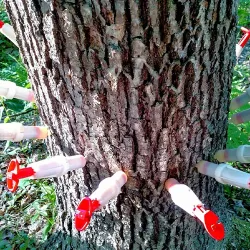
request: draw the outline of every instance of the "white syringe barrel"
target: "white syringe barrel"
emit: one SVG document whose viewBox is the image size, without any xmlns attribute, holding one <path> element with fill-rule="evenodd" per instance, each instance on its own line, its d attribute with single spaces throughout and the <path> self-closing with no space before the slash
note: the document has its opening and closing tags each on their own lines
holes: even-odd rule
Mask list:
<svg viewBox="0 0 250 250">
<path fill-rule="evenodd" d="M 7 99 L 11 99 L 16 98 L 22 100 L 28 101 L 30 102 L 34 102 L 34 94 L 32 90 L 17 86 L 16 85 L 15 83 L 10 81 L 6 81 L 0 80 L 0 96 L 4 96 Z"/>
<path fill-rule="evenodd" d="M 215 159 L 216 159 L 220 162 L 227 162 L 234 161 L 238 161 L 242 163 L 250 163 L 250 145 L 242 145 L 237 148 L 233 149 L 229 149 L 221 150 L 217 151 L 215 155 Z"/>
<path fill-rule="evenodd" d="M 230 107 L 230 111 L 235 110 L 241 107 L 249 102 L 250 102 L 250 88 L 248 88 L 244 93 L 235 98 L 231 100 Z"/>
<path fill-rule="evenodd" d="M 166 189 L 168 190 L 174 203 L 178 206 L 184 210 L 192 216 L 194 216 L 194 208 L 199 205 L 203 206 L 202 202 L 199 199 L 193 191 L 187 186 L 183 184 L 180 184 L 176 179 L 170 178 L 172 179 L 168 179 L 165 184 Z"/>
<path fill-rule="evenodd" d="M 238 44 L 236 44 L 236 57 L 239 58 L 242 52 L 243 48 Z"/>
<path fill-rule="evenodd" d="M 204 161 L 199 162 L 197 165 L 198 172 L 203 173 L 201 174 L 207 175 L 214 178 L 219 182 L 223 184 L 233 185 L 234 186 L 249 189 L 250 175 L 250 174 L 244 172 L 236 169 L 226 164 L 220 164 L 218 165 L 210 162 Z"/>
<path fill-rule="evenodd" d="M 20 123 L 19 123 L 13 122 L 15 123 L 4 123 L 0 124 L 0 140 L 6 140 L 14 142 L 18 142 L 24 139 L 45 139 L 48 135 L 48 130 L 46 127 L 38 126 L 24 126 Z"/>
<path fill-rule="evenodd" d="M 111 177 L 109 177 L 101 181 L 97 189 L 93 192 L 89 198 L 92 200 L 98 200 L 101 206 L 101 207 L 105 205 L 109 202 L 109 200 L 113 199 L 117 197 L 121 191 L 121 187 L 127 182 L 127 175 L 122 171 L 118 171 Z"/>
<path fill-rule="evenodd" d="M 16 36 L 13 28 L 10 24 L 6 23 L 3 23 L 5 24 L 1 27 L 3 28 L 0 28 L 0 32 L 4 35 L 10 40 L 18 47 L 18 44 L 16 40 Z"/>
<path fill-rule="evenodd" d="M 65 174 L 69 171 L 75 170 L 84 167 L 86 163 L 86 159 L 81 155 L 74 155 L 76 156 L 71 156 L 67 157 L 63 156 L 57 156 L 47 159 L 30 164 L 26 167 L 32 167 L 35 172 L 33 179 L 49 178 L 54 177 L 59 177 Z"/>
<path fill-rule="evenodd" d="M 234 123 L 235 124 L 239 124 L 244 123 L 250 121 L 250 109 L 246 110 L 235 114 L 233 115 L 232 116 L 230 122 Z"/>
</svg>

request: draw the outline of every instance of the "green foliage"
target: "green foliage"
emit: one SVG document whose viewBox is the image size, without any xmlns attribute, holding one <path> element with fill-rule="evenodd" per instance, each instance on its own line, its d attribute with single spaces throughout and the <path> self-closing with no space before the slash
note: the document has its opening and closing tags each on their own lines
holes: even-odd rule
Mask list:
<svg viewBox="0 0 250 250">
<path fill-rule="evenodd" d="M 230 240 L 227 244 L 226 250 L 249 250 L 250 248 L 250 240 L 249 242 L 250 236 L 250 232 L 249 227 L 250 229 L 250 223 L 248 219 L 248 221 L 240 219 L 236 217 L 234 217 L 232 218 L 233 226 L 232 232 L 230 235 Z"/>
<path fill-rule="evenodd" d="M 247 27 L 250 28 L 249 25 L 250 27 L 250 5 L 249 0 L 240 0 L 239 3 L 238 14 L 239 18 L 238 22 L 240 26 L 243 26 L 247 28 Z"/>
<path fill-rule="evenodd" d="M 6 230 L 2 230 L 4 231 L 0 231 L 0 250 L 10 250 L 14 249 L 27 250 L 27 249 L 32 250 L 36 250 L 36 243 L 35 239 L 28 237 L 28 236 L 25 232 L 21 231 L 17 232 L 14 233 Z"/>
<path fill-rule="evenodd" d="M 30 84 L 29 84 L 27 72 L 24 66 L 21 61 L 19 54 L 18 48 L 10 41 L 2 35 L 0 33 L 0 80 L 7 80 L 15 82 L 18 86 L 30 88 Z M 23 101 L 15 99 L 11 100 L 7 100 L 3 98 L 0 98 L 0 106 L 3 106 L 5 109 L 5 113 L 8 117 L 16 112 L 21 112 L 27 109 L 28 104 Z M 0 19 L 4 21 L 4 22 L 8 22 L 8 18 L 6 13 L 4 9 L 3 1 L 0 1 Z M 7 122 L 8 118 L 4 121 Z"/>
<path fill-rule="evenodd" d="M 55 189 L 51 182 L 47 180 L 41 180 L 39 181 L 35 181 L 33 185 L 36 185 L 36 189 L 41 191 L 40 192 L 40 198 L 35 200 L 35 201 L 26 208 L 24 212 L 26 213 L 27 212 L 31 209 L 35 209 L 35 212 L 30 219 L 31 223 L 35 223 L 41 216 L 45 219 L 46 223 L 42 231 L 42 236 L 43 240 L 47 239 L 48 235 L 52 228 L 55 222 L 56 216 L 56 196 Z"/>
<path fill-rule="evenodd" d="M 36 242 L 46 240 L 55 222 L 56 216 L 56 196 L 54 187 L 50 180 L 45 179 L 39 180 L 32 180 L 24 179 L 20 181 L 18 189 L 13 195 L 4 190 L 1 195 L 3 207 L 0 211 L 0 220 L 4 226 L 2 227 L 0 222 L 0 232 L 8 235 L 10 231 L 13 238 L 8 237 L 9 244 L 19 246 L 25 243 L 23 239 L 19 239 L 20 245 L 17 245 L 17 239 L 20 230 L 26 233 L 28 237 L 36 237 Z M 19 158 L 22 164 L 21 167 L 23 167 L 29 163 L 43 159 L 47 157 L 45 145 L 39 141 L 28 141 L 22 143 L 19 147 L 14 143 L 10 143 L 5 151 L 5 154 L 0 156 L 0 160 L 6 162 L 15 157 Z M 5 173 L 0 174 L 0 183 L 5 182 Z M 27 249 L 32 247 L 29 244 Z M 2 243 L 0 238 L 0 245 Z"/>
<path fill-rule="evenodd" d="M 37 249 L 38 241 L 46 240 L 55 222 L 56 214 L 56 196 L 54 187 L 51 181 L 47 180 L 21 180 L 17 192 L 11 195 L 7 190 L 1 191 L 0 214 L 0 249 L 18 249 L 22 250 L 29 249 Z M 5 142 L 0 142 L 0 147 L 2 149 L 3 154 L 0 154 L 0 183 L 5 183 L 5 170 L 1 170 L 3 166 L 5 168 L 10 159 L 17 158 L 21 160 L 22 164 L 26 165 L 30 162 L 41 160 L 47 157 L 47 151 L 45 146 L 40 140 L 27 140 L 19 143 Z M 31 87 L 28 79 L 28 75 L 26 70 L 20 59 L 18 48 L 0 33 L 0 80 L 6 80 L 13 81 L 19 86 L 27 88 Z M 39 123 L 39 115 L 35 104 L 22 101 L 16 99 L 10 100 L 0 97 L 0 120 L 5 123 L 12 122 L 21 122 L 28 125 L 35 125 Z M 5 22 L 9 22 L 2 0 L 0 0 L 0 19 Z"/>
<path fill-rule="evenodd" d="M 5 69 L 0 67 L 0 79 L 3 80 L 7 80 L 15 82 L 18 86 L 29 88 L 30 88 L 30 84 L 27 77 L 27 72 L 25 68 L 21 62 L 21 60 L 19 57 L 15 58 L 14 56 L 8 55 L 9 58 L 12 58 L 13 61 L 11 61 L 4 63 L 0 63 L 0 65 L 5 65 Z M 5 115 L 10 116 L 17 112 L 23 112 L 30 108 L 31 104 L 23 101 L 21 100 L 14 99 L 8 100 L 5 99 L 0 97 L 0 105 L 4 107 Z M 0 52 L 2 52 L 2 49 L 0 49 Z"/>
<path fill-rule="evenodd" d="M 224 188 L 225 195 L 228 199 L 229 205 L 233 212 L 232 217 L 232 225 L 233 227 L 232 232 L 229 236 L 230 240 L 227 246 L 226 250 L 240 249 L 244 250 L 250 249 L 250 244 L 248 239 L 250 238 L 250 191 L 245 189 L 241 189 L 225 185 Z M 227 148 L 236 148 L 241 145 L 249 144 L 250 122 L 247 122 L 242 124 L 236 125 L 229 123 L 228 129 L 228 133 Z M 233 77 L 231 96 L 231 100 L 232 99 L 242 94 L 249 85 L 250 81 L 250 69 L 248 65 L 240 65 L 235 66 Z M 243 164 L 236 162 L 231 164 L 236 168 L 246 172 L 250 172 L 248 164 Z M 249 103 L 236 110 L 229 113 L 229 120 L 233 114 L 250 108 L 250 104 Z M 248 7 L 248 9 L 250 5 L 250 1 L 245 1 Z M 249 12 L 248 13 L 248 27 L 249 25 Z M 243 19 L 242 15 L 240 19 L 243 23 Z M 247 19 L 245 16 L 244 19 L 247 23 Z"/>
<path fill-rule="evenodd" d="M 0 69 L 1 71 L 4 67 L 5 69 L 7 65 L 11 65 L 14 64 L 15 60 L 19 55 L 19 53 L 17 47 L 9 40 L 2 35 L 0 35 Z M 4 1 L 0 0 L 0 20 L 2 20 L 5 22 L 9 23 L 9 20 L 4 7 L 3 2 Z M 12 58 L 13 56 L 14 58 Z M 1 80 L 1 76 L 0 78 Z M 13 66 L 14 68 L 14 65 Z"/>
</svg>

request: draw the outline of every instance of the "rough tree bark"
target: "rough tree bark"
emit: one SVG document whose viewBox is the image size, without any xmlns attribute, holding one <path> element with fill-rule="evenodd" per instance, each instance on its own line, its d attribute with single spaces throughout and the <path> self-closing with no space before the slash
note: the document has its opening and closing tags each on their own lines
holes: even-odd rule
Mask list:
<svg viewBox="0 0 250 250">
<path fill-rule="evenodd" d="M 171 0 L 84 0 L 5 0 L 6 7 L 16 32 L 21 53 L 28 70 L 42 119 L 52 132 L 47 144 L 51 154 L 82 154 L 88 157 L 87 167 L 55 180 L 56 184 L 58 204 L 58 225 L 46 249 L 211 249 L 222 248 L 221 243 L 217 243 L 208 237 L 201 225 L 171 202 L 169 194 L 163 189 L 164 182 L 168 177 L 173 177 L 190 186 L 206 204 L 219 214 L 225 224 L 227 219 L 222 189 L 214 180 L 199 175 L 193 166 L 202 159 L 211 159 L 215 150 L 224 148 L 226 140 L 227 120 L 230 87 L 235 50 L 236 1 L 232 0 Z M 109 176 L 120 168 L 128 173 L 129 179 L 118 198 L 95 215 L 86 231 L 79 233 L 74 228 L 74 212 L 81 199 L 92 192 L 101 180 Z"/>
</svg>

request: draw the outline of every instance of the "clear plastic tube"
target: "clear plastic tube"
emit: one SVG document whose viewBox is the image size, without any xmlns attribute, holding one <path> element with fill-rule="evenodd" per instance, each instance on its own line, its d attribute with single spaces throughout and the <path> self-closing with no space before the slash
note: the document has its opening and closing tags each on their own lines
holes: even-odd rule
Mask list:
<svg viewBox="0 0 250 250">
<path fill-rule="evenodd" d="M 76 156 L 71 156 L 67 157 L 63 156 L 57 156 L 37 162 L 28 165 L 27 167 L 30 167 L 34 169 L 35 173 L 33 177 L 35 179 L 46 178 L 55 177 L 59 177 L 65 174 L 69 171 L 75 170 L 84 167 L 86 163 L 86 159 L 81 155 L 74 155 Z"/>
<path fill-rule="evenodd" d="M 17 86 L 16 88 L 16 92 L 14 98 L 30 102 L 35 102 L 34 92 L 30 89 L 28 89 Z"/>
<path fill-rule="evenodd" d="M 48 135 L 48 131 L 47 127 L 37 126 L 24 126 L 20 123 L 2 123 L 4 124 L 0 124 L 0 140 L 7 140 L 15 142 L 18 142 L 24 139 L 45 139 Z"/>
<path fill-rule="evenodd" d="M 233 99 L 232 100 L 230 104 L 230 111 L 235 110 L 241 107 L 246 104 L 250 101 L 250 95 L 248 93 L 250 92 L 250 88 L 248 88 L 246 92 Z"/>
<path fill-rule="evenodd" d="M 100 182 L 100 183 L 97 190 L 94 191 L 89 198 L 92 200 L 98 200 L 101 206 L 102 206 L 106 205 L 109 201 L 110 200 L 116 198 L 121 191 L 121 187 L 127 182 L 127 178 L 126 174 L 122 171 L 118 171 L 111 177 L 107 178 Z"/>
<path fill-rule="evenodd" d="M 216 159 L 220 162 L 227 162 L 234 161 L 238 161 L 242 163 L 250 163 L 250 145 L 242 145 L 237 148 L 233 149 L 229 149 L 221 150 L 217 151 L 215 155 L 215 159 Z"/>
<path fill-rule="evenodd" d="M 24 133 L 23 131 L 24 135 L 24 139 L 44 139 L 48 137 L 48 129 L 47 127 L 39 126 L 25 126 L 23 127 Z"/>
<path fill-rule="evenodd" d="M 221 150 L 217 151 L 214 157 L 214 158 L 220 162 L 227 162 L 234 161 L 238 161 L 237 153 L 237 149 L 224 149 L 226 150 Z"/>
<path fill-rule="evenodd" d="M 234 168 L 229 165 L 225 164 L 219 164 L 219 165 L 205 161 L 201 161 L 203 162 L 198 163 L 196 167 L 197 167 L 198 171 L 199 172 L 205 175 L 207 175 L 214 178 L 219 182 L 223 184 L 233 185 L 234 186 L 243 188 L 250 189 L 250 174 L 244 172 Z"/>
<path fill-rule="evenodd" d="M 230 122 L 234 123 L 235 124 L 239 124 L 247 122 L 250 120 L 250 109 L 246 110 L 235 114 L 233 115 L 232 116 Z"/>
<path fill-rule="evenodd" d="M 206 161 L 203 161 L 199 162 L 196 166 L 198 170 L 198 172 L 199 172 L 205 175 L 215 178 L 215 172 L 218 166 L 219 165 Z"/>
</svg>

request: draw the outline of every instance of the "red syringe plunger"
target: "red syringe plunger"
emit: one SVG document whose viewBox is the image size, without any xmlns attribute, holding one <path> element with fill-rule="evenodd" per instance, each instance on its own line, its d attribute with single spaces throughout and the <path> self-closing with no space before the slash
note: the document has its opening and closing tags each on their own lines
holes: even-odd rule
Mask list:
<svg viewBox="0 0 250 250">
<path fill-rule="evenodd" d="M 7 171 L 7 185 L 8 189 L 12 192 L 15 192 L 18 186 L 19 180 L 25 178 L 33 176 L 35 173 L 36 172 L 32 169 L 34 168 L 29 167 L 21 169 L 20 170 L 19 162 L 15 159 L 10 161 Z"/>
<path fill-rule="evenodd" d="M 78 231 L 81 231 L 86 229 L 90 222 L 93 212 L 94 212 L 100 207 L 100 203 L 96 200 L 92 200 L 88 197 L 85 197 L 81 202 L 78 207 L 76 211 L 75 218 L 75 226 Z"/>
<path fill-rule="evenodd" d="M 4 23 L 1 19 L 0 22 L 0 30 L 4 25 Z"/>
</svg>

